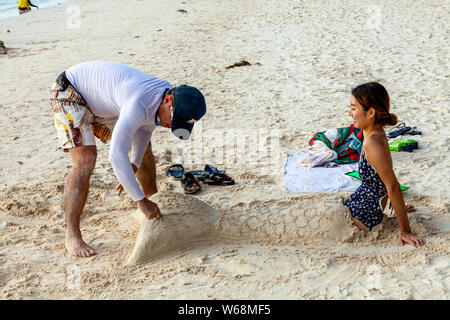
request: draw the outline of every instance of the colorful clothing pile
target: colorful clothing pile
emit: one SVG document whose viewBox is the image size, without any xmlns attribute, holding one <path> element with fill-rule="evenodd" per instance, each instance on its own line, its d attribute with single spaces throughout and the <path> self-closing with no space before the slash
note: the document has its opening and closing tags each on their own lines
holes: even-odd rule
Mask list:
<svg viewBox="0 0 450 320">
<path fill-rule="evenodd" d="M 327 146 L 338 154 L 338 159 L 331 161 L 340 164 L 344 164 L 358 162 L 360 158 L 363 140 L 363 130 L 354 126 L 352 123 L 349 127 L 340 128 L 327 130 L 327 131 L 318 132 L 309 140 L 309 145 L 313 146 L 315 141 L 323 141 Z"/>
</svg>

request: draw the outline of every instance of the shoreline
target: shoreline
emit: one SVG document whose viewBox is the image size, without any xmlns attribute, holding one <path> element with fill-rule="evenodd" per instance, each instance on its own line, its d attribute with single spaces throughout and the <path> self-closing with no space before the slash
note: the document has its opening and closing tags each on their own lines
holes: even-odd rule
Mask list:
<svg viewBox="0 0 450 320">
<path fill-rule="evenodd" d="M 31 7 L 31 12 L 28 12 L 24 14 L 29 14 L 35 12 L 33 11 L 38 11 L 38 12 L 44 9 L 47 9 L 59 6 L 64 2 L 68 0 L 51 0 L 53 1 L 46 2 L 42 4 L 36 4 L 39 6 L 39 10 L 33 7 Z M 2 11 L 0 11 L 0 21 L 10 18 L 15 18 L 21 16 L 18 12 L 17 7 L 16 5 L 14 8 L 9 9 Z"/>
</svg>

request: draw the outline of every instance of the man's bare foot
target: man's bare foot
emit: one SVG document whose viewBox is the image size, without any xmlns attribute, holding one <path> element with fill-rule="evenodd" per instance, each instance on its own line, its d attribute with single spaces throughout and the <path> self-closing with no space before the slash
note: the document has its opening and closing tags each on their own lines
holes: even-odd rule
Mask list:
<svg viewBox="0 0 450 320">
<path fill-rule="evenodd" d="M 76 257 L 89 257 L 95 255 L 96 253 L 91 247 L 84 242 L 82 238 L 78 237 L 72 237 L 70 238 L 66 237 L 65 246 L 68 252 L 72 255 Z"/>
</svg>

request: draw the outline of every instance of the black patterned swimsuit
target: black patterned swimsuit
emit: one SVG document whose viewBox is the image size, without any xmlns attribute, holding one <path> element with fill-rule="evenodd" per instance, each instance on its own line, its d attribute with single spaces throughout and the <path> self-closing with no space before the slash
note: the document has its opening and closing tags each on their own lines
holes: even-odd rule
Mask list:
<svg viewBox="0 0 450 320">
<path fill-rule="evenodd" d="M 387 189 L 376 171 L 366 159 L 364 150 L 362 151 L 358 169 L 362 184 L 344 203 L 349 209 L 352 216 L 361 222 L 371 230 L 380 223 L 383 217 L 383 212 L 381 204 L 381 200 L 387 193 Z"/>
</svg>

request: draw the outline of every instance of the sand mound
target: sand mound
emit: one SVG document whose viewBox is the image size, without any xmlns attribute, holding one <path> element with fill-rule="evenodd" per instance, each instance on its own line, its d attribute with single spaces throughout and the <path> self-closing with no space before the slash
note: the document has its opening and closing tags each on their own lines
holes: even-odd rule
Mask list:
<svg viewBox="0 0 450 320">
<path fill-rule="evenodd" d="M 220 213 L 216 210 L 205 203 L 192 196 L 176 193 L 161 193 L 161 192 L 152 196 L 151 200 L 157 203 L 162 213 L 162 218 L 157 220 L 148 220 L 138 209 L 134 214 L 140 225 L 140 229 L 136 241 L 134 248 L 128 260 L 128 264 L 142 263 L 153 259 L 159 256 L 184 247 L 191 244 L 196 241 L 205 241 L 214 237 L 214 223 L 218 220 Z"/>
<path fill-rule="evenodd" d="M 245 242 L 277 245 L 282 244 L 300 244 L 306 241 L 321 242 L 337 241 L 342 242 L 350 241 L 354 236 L 357 230 L 351 223 L 349 216 L 338 198 L 334 197 L 327 204 L 317 202 L 318 197 L 306 197 L 296 206 L 283 201 L 273 202 L 269 205 L 262 203 L 251 205 L 243 213 L 238 206 L 230 209 L 234 212 L 221 212 L 192 196 L 187 196 L 182 194 L 165 192 L 154 195 L 151 200 L 159 204 L 162 214 L 162 218 L 158 220 L 147 220 L 141 212 L 135 211 L 135 217 L 139 220 L 140 228 L 134 248 L 128 260 L 128 264 L 143 263 L 168 253 L 199 243 L 203 244 L 211 242 Z"/>
</svg>

